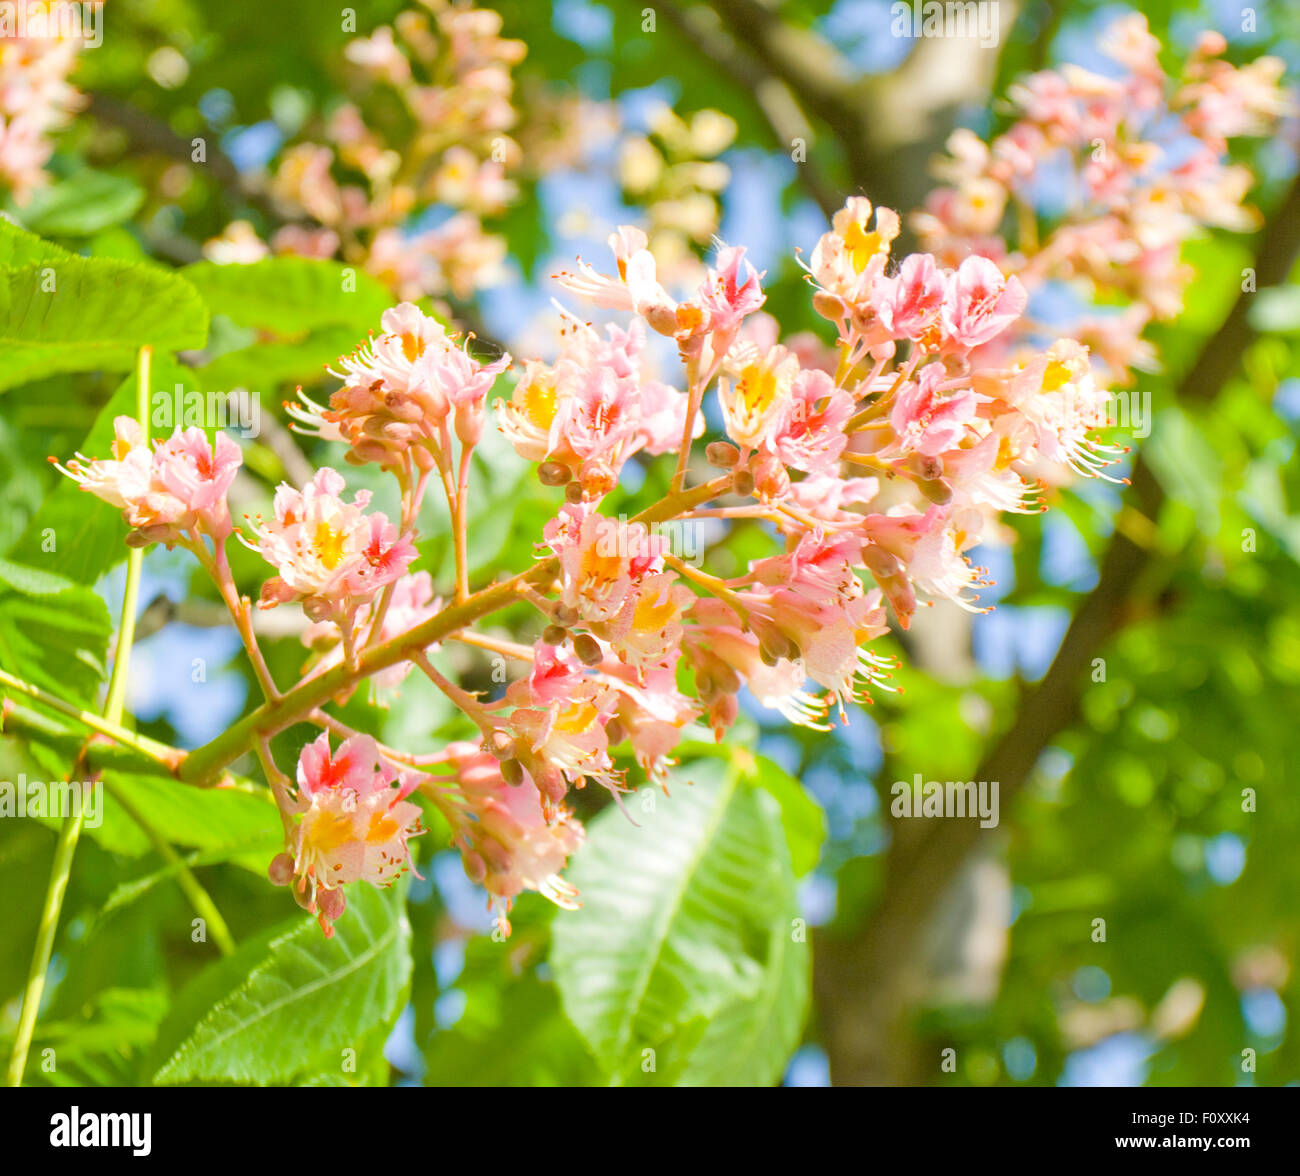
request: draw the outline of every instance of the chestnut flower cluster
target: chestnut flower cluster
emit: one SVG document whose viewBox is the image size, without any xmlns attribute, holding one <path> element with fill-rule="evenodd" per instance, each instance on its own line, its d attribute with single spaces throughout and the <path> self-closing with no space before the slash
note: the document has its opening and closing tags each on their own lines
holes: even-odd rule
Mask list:
<svg viewBox="0 0 1300 1176">
<path fill-rule="evenodd" d="M 419 797 L 445 818 L 468 875 L 485 887 L 503 931 L 515 896 L 530 889 L 567 908 L 578 899 L 562 872 L 584 835 L 568 804 L 571 790 L 597 784 L 621 804 L 631 773 L 664 787 L 676 747 L 701 723 L 720 741 L 737 720 L 741 690 L 790 721 L 820 730 L 889 685 L 892 663 L 878 640 L 936 599 L 978 612 L 983 573 L 966 555 L 1008 514 L 1043 511 L 1046 486 L 1073 476 L 1106 476 L 1123 451 L 1103 439 L 1114 384 L 1141 358 L 1140 326 L 1177 306 L 1180 244 L 1201 223 L 1243 228 L 1244 173 L 1223 161 L 1227 138 L 1267 127 L 1283 110 L 1269 59 L 1238 70 L 1218 60 L 1222 45 L 1207 38 L 1172 95 L 1141 18 L 1126 18 L 1111 36 L 1112 51 L 1131 73 L 1120 81 L 1074 71 L 1035 75 L 1014 95 L 1024 118 L 989 148 L 958 136 L 948 182 L 916 222 L 926 250 L 898 258 L 899 215 L 852 196 L 804 262 L 815 312 L 835 329 L 833 343 L 781 335 L 745 249 L 722 244 L 693 288 L 670 277 L 641 229 L 621 227 L 611 236 L 612 274 L 582 262 L 556 278 L 569 294 L 615 315 L 602 329 L 567 311 L 553 360 L 478 359 L 466 341 L 407 301 L 383 314 L 379 333 L 331 369 L 339 385 L 324 404 L 302 396 L 289 410 L 298 428 L 337 448 L 343 466 L 373 465 L 395 480 L 401 511 L 391 519 L 327 466 L 302 487 L 280 486 L 268 516 L 233 527 L 225 497 L 241 458 L 232 440 L 192 429 L 150 444 L 134 422 L 119 420 L 111 459 L 70 461 L 65 472 L 123 512 L 131 542 L 188 548 L 213 577 L 247 648 L 266 702 L 250 737 L 282 814 L 286 844 L 268 871 L 331 931 L 354 881 L 386 885 L 410 865 L 409 839 L 421 831 Z M 474 592 L 469 581 L 470 461 L 491 423 L 556 496 L 531 566 Z M 363 683 L 394 690 L 413 669 L 427 676 L 475 727 L 477 735 L 424 755 L 384 746 L 328 712 Z M 262 556 L 270 568 L 256 607 L 302 606 L 312 657 L 300 683 L 282 692 L 259 653 L 251 602 L 234 587 L 224 548 L 232 534 Z M 675 547 L 674 536 L 702 521 L 761 520 L 774 545 L 740 574 L 719 575 Z M 1057 335 L 1027 314 L 1031 292 L 1060 278 L 1133 299 L 1104 330 L 1082 318 Z M 513 659 L 525 668 L 494 698 L 467 692 L 435 664 L 448 638 Z M 1058 156 L 1074 163 L 1076 208 L 1040 243 L 1028 227 L 1013 253 L 998 234 L 1013 205 L 1030 226 Z M 673 460 L 668 493 L 630 518 L 609 506 L 626 466 Z M 425 494 L 446 500 L 455 566 L 413 573 Z M 541 614 L 533 643 L 508 642 L 476 628 L 497 610 L 523 601 Z M 303 721 L 320 728 L 290 776 L 276 766 L 267 735 Z M 368 67 L 414 87 L 388 39 L 378 34 L 361 54 Z M 1164 160 L 1159 140 L 1171 118 L 1181 121 L 1182 150 Z M 682 377 L 665 383 L 651 354 L 674 350 Z M 416 45 L 425 26 L 408 21 L 402 35 Z M 468 13 L 425 0 L 432 12 Z"/>
<path fill-rule="evenodd" d="M 55 3 L 44 9 L 33 5 L 21 30 L 9 29 L 0 38 L 0 185 L 11 191 L 20 205 L 26 202 L 33 191 L 48 182 L 44 169 L 54 149 L 49 135 L 64 126 L 83 100 L 68 80 L 82 46 L 80 39 L 63 34 L 80 25 L 70 20 L 75 14 L 59 11 L 66 6 Z"/>
<path fill-rule="evenodd" d="M 148 446 L 132 421 L 120 420 L 112 459 L 68 464 L 83 488 L 122 509 L 133 543 L 182 544 L 212 573 L 249 648 L 267 699 L 288 705 L 258 653 L 249 604 L 232 585 L 223 547 L 233 532 L 269 564 L 258 609 L 299 603 L 313 623 L 305 639 L 317 655 L 306 677 L 335 674 L 337 702 L 373 673 L 392 689 L 414 666 L 430 678 L 478 728 L 478 737 L 420 756 L 383 746 L 313 704 L 296 716 L 322 728 L 288 779 L 263 740 L 257 749 L 285 821 L 286 845 L 269 870 L 329 929 L 345 908 L 344 886 L 362 879 L 383 886 L 409 865 L 408 839 L 420 830 L 417 793 L 446 817 L 468 874 L 486 887 L 503 929 L 515 895 L 532 889 L 567 907 L 577 899 L 561 872 L 583 835 L 566 803 L 570 790 L 596 783 L 619 801 L 630 786 L 617 754 L 624 749 L 648 780 L 664 785 L 676 745 L 701 721 L 721 740 L 736 719 L 741 688 L 794 722 L 821 729 L 888 684 L 892 662 L 875 644 L 894 625 L 907 628 L 920 604 L 940 596 L 975 611 L 981 572 L 964 555 L 1002 511 L 1039 511 L 1039 473 L 1053 465 L 1095 474 L 1116 455 L 1094 436 L 1106 419 L 1107 393 L 1092 376 L 1087 349 L 1069 338 L 1012 359 L 998 344 L 1026 311 L 1024 284 L 981 255 L 950 268 L 928 253 L 893 259 L 899 217 L 856 196 L 836 216 L 807 263 L 815 308 L 837 328 L 833 372 L 772 340 L 761 277 L 738 247 L 720 246 L 697 289 L 680 301 L 662 286 L 644 233 L 625 226 L 612 236 L 613 276 L 585 264 L 557 277 L 568 291 L 621 315 L 603 330 L 569 317 L 557 358 L 515 368 L 513 387 L 489 406 L 490 389 L 513 365 L 509 355 L 484 363 L 438 321 L 407 302 L 384 313 L 380 334 L 337 363 L 338 388 L 323 405 L 304 398 L 290 409 L 298 427 L 340 447 L 344 465 L 374 464 L 396 479 L 401 517 L 371 510 L 367 491 L 347 495 L 343 474 L 323 467 L 305 487 L 280 486 L 269 518 L 253 517 L 235 533 L 224 499 L 240 457 L 231 439 L 190 430 Z M 473 594 L 468 581 L 469 462 L 490 418 L 558 499 L 533 567 Z M 675 552 L 670 530 L 703 519 L 763 519 L 780 541 L 741 575 L 719 576 Z M 434 664 L 446 636 L 506 653 L 527 668 L 494 700 L 464 691 Z M 442 488 L 455 541 L 454 597 L 444 606 L 427 572 L 412 573 L 420 506 L 431 487 Z M 630 520 L 603 509 L 628 462 L 676 455 L 670 493 Z M 542 613 L 539 637 L 530 645 L 501 642 L 473 625 L 510 600 L 530 601 Z M 646 356 L 653 333 L 672 340 L 685 374 L 679 387 L 652 378 Z M 704 449 L 710 477 L 695 459 L 710 392 L 723 430 Z"/>
<path fill-rule="evenodd" d="M 483 229 L 482 217 L 500 214 L 515 197 L 516 186 L 506 173 L 520 162 L 520 148 L 510 134 L 517 121 L 511 71 L 527 52 L 523 42 L 500 37 L 501 15 L 450 0 L 420 0 L 420 5 L 400 12 L 394 21 L 350 42 L 344 52 L 353 80 L 360 82 L 358 102 L 345 102 L 330 112 L 317 141 L 296 142 L 285 151 L 271 181 L 271 194 L 292 220 L 273 234 L 268 251 L 321 258 L 341 257 L 368 270 L 403 298 L 454 295 L 462 299 L 496 281 L 507 249 L 503 239 Z M 268 247 L 247 222 L 238 221 L 204 248 L 210 258 L 224 262 L 249 262 L 266 255 Z M 404 228 L 412 216 L 435 204 L 451 212 L 440 224 L 412 234 Z M 404 113 L 402 131 L 385 133 L 369 108 L 390 112 L 395 98 Z"/>
<path fill-rule="evenodd" d="M 1129 13 L 1110 24 L 1099 48 L 1116 64 L 1113 77 L 1072 65 L 1032 74 L 1009 90 L 1016 121 L 987 144 L 967 129 L 954 132 L 935 173 L 942 182 L 911 221 L 923 247 L 949 265 L 973 254 L 989 258 L 1033 293 L 1054 282 L 1071 291 L 1075 306 L 1058 329 L 1091 348 L 1100 374 L 1114 386 L 1131 384 L 1134 370 L 1154 366 L 1154 349 L 1141 337 L 1149 322 L 1175 317 L 1193 272 L 1181 259 L 1183 245 L 1207 226 L 1246 232 L 1258 227 L 1258 213 L 1243 201 L 1252 183 L 1250 168 L 1227 161 L 1231 139 L 1272 135 L 1294 106 L 1281 84 L 1284 62 L 1268 55 L 1238 67 L 1222 59 L 1228 45 L 1220 33 L 1204 32 L 1174 78 L 1159 61 L 1160 44 L 1141 13 Z M 1036 331 L 1024 320 L 1000 338 L 1002 347 L 1012 349 Z"/>
</svg>

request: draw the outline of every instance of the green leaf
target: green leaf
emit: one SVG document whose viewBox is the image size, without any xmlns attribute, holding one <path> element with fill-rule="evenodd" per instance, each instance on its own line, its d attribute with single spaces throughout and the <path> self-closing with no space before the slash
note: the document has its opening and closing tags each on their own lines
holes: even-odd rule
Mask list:
<svg viewBox="0 0 1300 1176">
<path fill-rule="evenodd" d="M 36 233 L 64 237 L 88 236 L 129 219 L 140 208 L 145 196 L 144 189 L 130 178 L 92 169 L 85 169 L 70 177 L 38 190 L 21 213 L 23 222 Z"/>
<path fill-rule="evenodd" d="M 379 328 L 380 315 L 394 303 L 387 288 L 363 271 L 332 261 L 283 256 L 244 265 L 223 265 L 202 261 L 183 270 L 214 314 L 223 314 L 239 324 L 290 334 L 343 323 L 362 331 Z M 334 359 L 329 354 L 322 361 Z"/>
<path fill-rule="evenodd" d="M 107 771 L 105 777 L 165 840 L 175 845 L 225 853 L 229 856 L 260 848 L 267 851 L 267 861 L 276 852 L 282 840 L 281 824 L 275 804 L 266 789 L 213 788 L 200 789 L 168 777 Z M 101 812 L 92 824 L 88 818 L 83 832 L 109 850 L 129 856 L 140 856 L 153 850 L 150 841 L 121 805 L 105 793 Z"/>
<path fill-rule="evenodd" d="M 243 946 L 231 957 L 213 966 L 179 999 L 173 1015 L 160 1033 L 160 1063 L 152 1075 L 154 1084 L 219 1081 L 263 1085 L 287 1082 L 306 1071 L 318 1073 L 321 1054 L 351 1045 L 376 1026 L 390 1023 L 400 1010 L 411 971 L 410 932 L 404 909 L 404 886 L 382 891 L 363 884 L 349 888 L 347 911 L 335 925 L 335 936 L 326 940 L 313 918 L 304 915 Z"/>
<path fill-rule="evenodd" d="M 1300 286 L 1290 285 L 1260 290 L 1250 306 L 1248 314 L 1249 321 L 1254 329 L 1262 333 L 1292 333 L 1300 331 Z"/>
<path fill-rule="evenodd" d="M 105 603 L 94 591 L 46 571 L 0 560 L 0 665 L 13 674 L 61 696 L 89 705 L 104 675 L 106 653 L 113 626 Z"/>
<path fill-rule="evenodd" d="M 196 291 L 180 275 L 154 266 L 108 259 L 68 257 L 0 271 L 0 345 L 6 356 L 0 371 L 0 391 L 57 372 L 131 369 L 140 346 L 151 345 L 161 352 L 202 347 L 207 338 L 208 314 Z"/>
<path fill-rule="evenodd" d="M 76 257 L 73 253 L 28 231 L 0 217 L 0 267 L 9 268 L 21 267 L 41 263 L 64 261 Z"/>
<path fill-rule="evenodd" d="M 120 1087 L 134 1084 L 134 1060 L 148 1051 L 167 1008 L 166 993 L 160 989 L 109 988 L 99 993 L 84 1011 L 84 1016 L 75 1019 L 39 1021 L 33 1041 L 33 1053 L 38 1059 L 45 1048 L 54 1049 L 57 1065 L 51 1072 L 33 1064 L 28 1067 L 25 1083 L 75 1087 L 96 1086 Z"/>
<path fill-rule="evenodd" d="M 243 387 L 260 394 L 286 383 L 308 383 L 321 379 L 325 365 L 333 364 L 339 356 L 352 350 L 362 339 L 364 333 L 350 326 L 333 325 L 322 328 L 303 339 L 290 342 L 262 343 L 222 354 L 200 369 L 206 387 L 223 391 Z"/>
<path fill-rule="evenodd" d="M 754 756 L 743 747 L 733 746 L 728 749 L 727 756 L 743 780 L 769 792 L 778 803 L 795 876 L 801 879 L 817 865 L 827 833 L 825 814 L 818 803 L 798 781 L 773 761 L 762 756 Z M 676 753 L 683 760 L 718 756 L 718 750 L 714 744 L 688 741 L 680 745 Z"/>
<path fill-rule="evenodd" d="M 1152 435 L 1146 443 L 1143 452 L 1166 492 L 1170 505 L 1188 508 L 1195 512 L 1199 528 L 1204 534 L 1213 535 L 1218 531 L 1224 462 L 1206 434 L 1203 424 L 1177 406 L 1171 406 L 1158 415 Z"/>
<path fill-rule="evenodd" d="M 798 906 L 781 806 L 769 791 L 746 780 L 743 769 L 713 761 L 696 761 L 680 772 L 670 799 L 659 799 L 652 813 L 638 811 L 639 829 L 617 810 L 608 810 L 591 823 L 587 843 L 575 858 L 567 877 L 582 891 L 584 907 L 555 920 L 551 963 L 567 1015 L 585 1038 L 611 1083 L 764 1084 L 775 1082 L 799 1038 L 808 1000 L 810 959 L 806 942 L 796 941 Z"/>
</svg>

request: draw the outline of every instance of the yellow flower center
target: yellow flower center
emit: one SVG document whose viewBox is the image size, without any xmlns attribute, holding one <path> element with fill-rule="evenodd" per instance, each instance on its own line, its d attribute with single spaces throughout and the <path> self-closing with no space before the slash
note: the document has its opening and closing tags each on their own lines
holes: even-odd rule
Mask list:
<svg viewBox="0 0 1300 1176">
<path fill-rule="evenodd" d="M 542 430 L 549 430 L 555 416 L 556 406 L 556 391 L 553 384 L 537 382 L 527 384 L 524 399 L 524 414 L 529 423 Z"/>
<path fill-rule="evenodd" d="M 857 272 L 862 272 L 872 257 L 883 251 L 880 234 L 876 232 L 867 232 L 864 226 L 854 222 L 849 226 L 844 235 L 845 245 L 849 252 L 852 265 Z"/>
<path fill-rule="evenodd" d="M 323 855 L 331 852 L 352 839 L 352 820 L 349 814 L 321 811 L 306 832 L 305 840 L 316 851 Z"/>
<path fill-rule="evenodd" d="M 1059 361 L 1051 361 L 1044 372 L 1042 387 L 1044 392 L 1056 392 L 1071 381 L 1071 374 L 1068 366 Z"/>
<path fill-rule="evenodd" d="M 408 332 L 401 335 L 401 343 L 404 356 L 409 362 L 413 362 L 425 352 L 425 342 L 421 337 L 413 333 Z"/>
<path fill-rule="evenodd" d="M 633 625 L 639 632 L 657 632 L 668 626 L 675 617 L 676 607 L 669 591 L 657 597 L 645 592 L 639 598 L 634 612 Z"/>
<path fill-rule="evenodd" d="M 316 525 L 313 544 L 322 564 L 329 570 L 333 570 L 341 560 L 343 553 L 344 536 L 342 532 L 333 530 L 327 523 L 321 522 Z"/>
<path fill-rule="evenodd" d="M 772 404 L 776 396 L 777 386 L 777 378 L 775 372 L 759 364 L 751 364 L 744 367 L 739 383 L 738 391 L 747 412 L 752 415 L 763 415 Z"/>
<path fill-rule="evenodd" d="M 583 554 L 581 569 L 584 579 L 598 586 L 610 585 L 617 581 L 624 572 L 623 560 L 617 553 L 607 554 L 601 552 L 599 541 L 590 545 Z"/>
<path fill-rule="evenodd" d="M 368 844 L 381 844 L 392 840 L 398 833 L 401 827 L 400 822 L 395 819 L 389 810 L 372 814 L 367 831 L 366 838 Z"/>
<path fill-rule="evenodd" d="M 579 701 L 570 705 L 558 715 L 554 728 L 556 732 L 567 735 L 577 734 L 589 729 L 597 720 L 598 710 L 590 701 Z"/>
</svg>

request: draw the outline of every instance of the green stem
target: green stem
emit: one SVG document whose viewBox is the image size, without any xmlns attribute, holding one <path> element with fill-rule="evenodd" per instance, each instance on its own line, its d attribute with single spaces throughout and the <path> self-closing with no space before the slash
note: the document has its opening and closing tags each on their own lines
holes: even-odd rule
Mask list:
<svg viewBox="0 0 1300 1176">
<path fill-rule="evenodd" d="M 8 1085 L 18 1088 L 21 1084 L 42 998 L 60 914 L 83 821 L 83 807 L 78 803 L 61 827 L 50 879 L 48 886 L 7 1074 Z M 143 554 L 143 548 L 132 548 L 129 554 L 121 624 L 104 711 L 105 723 L 120 729 L 124 706 L 131 649 L 134 636 Z M 148 414 L 151 347 L 140 349 L 137 370 L 137 409 L 145 443 L 148 443 Z"/>
<path fill-rule="evenodd" d="M 130 818 L 137 824 L 166 864 L 176 870 L 178 883 L 198 915 L 204 919 L 221 954 L 228 956 L 235 951 L 234 940 L 214 901 L 181 856 L 157 831 L 117 785 L 109 781 L 105 781 L 106 790 Z"/>
<path fill-rule="evenodd" d="M 90 711 L 84 710 L 0 669 L 0 685 L 10 691 L 33 699 L 79 722 L 90 729 L 106 736 L 116 742 L 137 751 L 171 770 L 175 769 L 183 759 L 185 752 L 139 734 Z M 137 548 L 129 559 L 141 554 Z M 128 578 L 130 574 L 130 566 L 128 562 Z M 114 665 L 120 664 L 120 658 Z"/>
<path fill-rule="evenodd" d="M 78 803 L 73 814 L 67 818 L 61 827 L 49 884 L 23 999 L 22 1007 L 6 1078 L 7 1085 L 18 1088 L 21 1084 L 42 995 L 63 899 L 70 873 L 71 863 L 81 829 L 83 816 L 82 809 Z"/>
<path fill-rule="evenodd" d="M 407 632 L 360 652 L 355 668 L 342 664 L 303 682 L 276 699 L 263 704 L 208 743 L 190 752 L 179 767 L 178 777 L 192 783 L 207 784 L 257 740 L 271 737 L 305 718 L 342 691 L 381 670 L 412 658 L 413 654 L 469 626 L 481 618 L 519 600 L 526 589 L 551 583 L 558 571 L 558 560 L 551 558 L 510 579 L 481 590 L 464 601 L 445 608 Z M 688 490 L 670 494 L 629 520 L 646 524 L 670 520 L 727 491 L 733 479 L 728 474 Z"/>
</svg>

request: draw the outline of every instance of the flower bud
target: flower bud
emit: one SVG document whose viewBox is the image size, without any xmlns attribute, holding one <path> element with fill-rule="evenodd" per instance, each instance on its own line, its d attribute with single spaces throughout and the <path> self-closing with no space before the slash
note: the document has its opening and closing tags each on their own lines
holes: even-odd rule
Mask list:
<svg viewBox="0 0 1300 1176">
<path fill-rule="evenodd" d="M 513 756 L 515 749 L 515 741 L 508 731 L 498 727 L 485 737 L 484 743 L 486 748 L 497 760 L 506 760 Z"/>
<path fill-rule="evenodd" d="M 864 566 L 874 574 L 881 576 L 896 576 L 902 574 L 903 568 L 903 563 L 896 555 L 875 544 L 865 544 L 862 549 L 861 556 Z"/>
<path fill-rule="evenodd" d="M 570 482 L 572 475 L 570 468 L 562 462 L 552 460 L 543 462 L 538 467 L 538 479 L 544 486 L 561 486 Z"/>
<path fill-rule="evenodd" d="M 775 630 L 767 630 L 760 638 L 760 655 L 765 665 L 774 666 L 782 659 L 792 658 L 798 654 L 798 647 L 783 634 Z"/>
<path fill-rule="evenodd" d="M 584 495 L 593 498 L 599 498 L 610 492 L 617 484 L 617 475 L 608 463 L 601 461 L 585 461 L 579 474 Z"/>
<path fill-rule="evenodd" d="M 475 884 L 482 884 L 486 876 L 487 866 L 481 855 L 472 851 L 462 851 L 462 860 L 466 874 Z"/>
<path fill-rule="evenodd" d="M 565 486 L 565 501 L 571 504 L 579 504 L 583 499 L 583 487 L 581 483 L 572 481 Z"/>
<path fill-rule="evenodd" d="M 576 624 L 579 618 L 578 611 L 571 606 L 563 603 L 558 603 L 553 610 L 552 619 L 554 624 L 563 628 L 568 628 Z M 560 642 L 548 642 L 553 645 Z"/>
<path fill-rule="evenodd" d="M 271 860 L 268 869 L 268 876 L 273 885 L 280 886 L 288 885 L 294 875 L 294 860 L 288 853 L 280 853 Z"/>
<path fill-rule="evenodd" d="M 604 659 L 604 654 L 598 641 L 588 633 L 575 635 L 573 644 L 575 653 L 585 666 L 594 667 L 600 664 Z"/>
<path fill-rule="evenodd" d="M 317 901 L 318 909 L 322 917 L 330 922 L 336 921 L 343 914 L 346 907 L 346 896 L 341 888 L 318 890 Z"/>
<path fill-rule="evenodd" d="M 752 474 L 746 469 L 739 469 L 733 474 L 732 487 L 735 494 L 746 498 L 753 494 L 754 487 L 754 480 Z"/>
<path fill-rule="evenodd" d="M 716 441 L 709 444 L 706 448 L 706 458 L 711 465 L 721 468 L 730 468 L 735 466 L 739 460 L 740 455 L 738 449 L 733 445 L 726 442 Z"/>
<path fill-rule="evenodd" d="M 936 479 L 923 479 L 916 482 L 917 487 L 926 498 L 937 505 L 945 505 L 952 499 L 952 491 L 950 486 L 942 480 Z"/>
<path fill-rule="evenodd" d="M 545 644 L 553 646 L 558 646 L 564 643 L 568 635 L 564 627 L 554 624 L 550 624 L 545 627 L 542 633 L 542 640 Z"/>
<path fill-rule="evenodd" d="M 941 477 L 944 469 L 942 460 L 937 457 L 917 454 L 913 456 L 909 462 L 910 467 L 921 480 L 932 481 Z"/>
<path fill-rule="evenodd" d="M 510 787 L 515 787 L 521 784 L 524 778 L 524 769 L 519 760 L 514 758 L 501 761 L 500 770 L 503 779 Z"/>
<path fill-rule="evenodd" d="M 833 322 L 837 321 L 843 316 L 845 309 L 843 301 L 838 297 L 822 290 L 818 290 L 814 295 L 812 301 L 814 310 L 822 317 Z"/>
<path fill-rule="evenodd" d="M 785 466 L 775 454 L 763 453 L 752 459 L 750 467 L 753 481 L 754 491 L 761 498 L 768 501 L 783 498 L 790 489 L 790 478 Z"/>
</svg>

